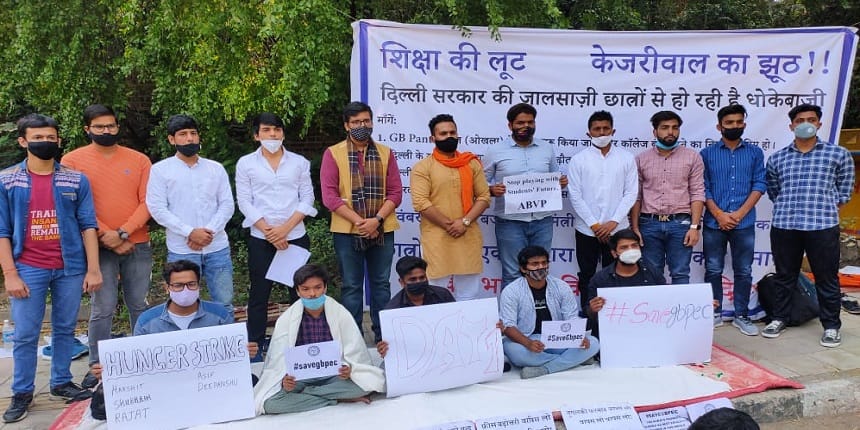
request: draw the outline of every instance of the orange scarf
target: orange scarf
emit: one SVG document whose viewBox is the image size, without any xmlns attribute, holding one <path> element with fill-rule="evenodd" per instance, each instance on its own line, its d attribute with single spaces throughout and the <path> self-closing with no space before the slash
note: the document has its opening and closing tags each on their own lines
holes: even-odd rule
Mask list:
<svg viewBox="0 0 860 430">
<path fill-rule="evenodd" d="M 474 201 L 473 174 L 469 166 L 470 160 L 480 160 L 476 155 L 470 152 L 463 152 L 455 151 L 455 157 L 449 158 L 438 151 L 438 149 L 433 149 L 433 155 L 434 159 L 446 167 L 458 169 L 461 181 L 461 200 L 463 208 L 463 215 L 467 214 L 472 207 Z"/>
</svg>

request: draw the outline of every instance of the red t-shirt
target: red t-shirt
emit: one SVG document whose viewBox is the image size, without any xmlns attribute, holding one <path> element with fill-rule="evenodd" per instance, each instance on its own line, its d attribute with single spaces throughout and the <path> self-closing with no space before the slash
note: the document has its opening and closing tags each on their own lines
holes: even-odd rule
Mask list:
<svg viewBox="0 0 860 430">
<path fill-rule="evenodd" d="M 41 175 L 30 172 L 31 188 L 28 222 L 28 228 L 25 235 L 23 251 L 19 261 L 30 266 L 47 269 L 60 269 L 64 267 L 61 250 L 59 228 L 53 195 L 53 174 Z"/>
</svg>

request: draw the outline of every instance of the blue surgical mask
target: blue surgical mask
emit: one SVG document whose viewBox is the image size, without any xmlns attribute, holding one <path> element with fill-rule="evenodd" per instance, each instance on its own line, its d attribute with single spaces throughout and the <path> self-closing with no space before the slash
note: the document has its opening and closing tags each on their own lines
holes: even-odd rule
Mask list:
<svg viewBox="0 0 860 430">
<path fill-rule="evenodd" d="M 659 149 L 668 151 L 673 149 L 678 146 L 679 140 L 675 140 L 675 141 L 671 143 L 665 142 L 657 138 L 657 142 L 655 144 Z"/>
<path fill-rule="evenodd" d="M 323 307 L 326 299 L 326 295 L 322 295 L 318 297 L 310 299 L 302 297 L 301 300 L 303 305 L 306 309 L 313 310 L 317 310 Z"/>
<path fill-rule="evenodd" d="M 803 139 L 807 139 L 816 136 L 817 132 L 817 128 L 812 124 L 808 122 L 804 122 L 804 123 L 797 125 L 794 130 L 794 133 L 797 138 Z"/>
</svg>

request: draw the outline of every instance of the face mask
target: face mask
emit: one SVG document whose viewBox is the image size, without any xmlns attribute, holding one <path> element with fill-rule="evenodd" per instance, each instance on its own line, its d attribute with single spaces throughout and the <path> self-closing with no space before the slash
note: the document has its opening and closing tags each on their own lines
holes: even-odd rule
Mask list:
<svg viewBox="0 0 860 430">
<path fill-rule="evenodd" d="M 677 139 L 673 141 L 669 142 L 662 140 L 658 138 L 656 144 L 655 144 L 659 149 L 666 150 L 671 150 L 675 148 L 678 144 L 678 140 Z"/>
<path fill-rule="evenodd" d="M 43 141 L 35 141 L 33 142 L 28 142 L 27 149 L 29 152 L 38 158 L 47 161 L 55 158 L 60 153 L 59 142 Z"/>
<path fill-rule="evenodd" d="M 310 310 L 316 310 L 320 309 L 324 305 L 326 297 L 324 294 L 316 298 L 310 299 L 302 297 L 301 300 L 304 307 Z"/>
<path fill-rule="evenodd" d="M 116 144 L 119 140 L 119 134 L 106 134 L 96 135 L 92 133 L 88 133 L 87 136 L 90 141 L 94 142 L 98 145 L 108 147 Z"/>
<path fill-rule="evenodd" d="M 542 281 L 546 279 L 548 275 L 548 268 L 540 268 L 542 269 L 530 270 L 526 272 L 527 276 L 533 280 L 538 281 Z"/>
<path fill-rule="evenodd" d="M 192 157 L 198 153 L 201 149 L 201 145 L 199 143 L 197 144 L 175 145 L 178 152 L 187 157 Z"/>
<path fill-rule="evenodd" d="M 361 142 L 366 141 L 370 139 L 373 131 L 372 127 L 359 126 L 355 128 L 350 129 L 349 132 L 350 136 L 357 141 Z"/>
<path fill-rule="evenodd" d="M 734 141 L 740 139 L 743 134 L 745 129 L 743 127 L 739 128 L 732 128 L 724 129 L 720 132 L 724 138 L 729 141 Z"/>
<path fill-rule="evenodd" d="M 622 263 L 630 265 L 636 264 L 641 258 L 641 249 L 629 249 L 624 251 L 620 254 L 618 258 Z"/>
<path fill-rule="evenodd" d="M 608 135 L 607 136 L 591 137 L 591 141 L 592 145 L 598 148 L 603 148 L 610 144 L 611 142 L 612 137 Z"/>
<path fill-rule="evenodd" d="M 411 295 L 423 295 L 426 291 L 429 285 L 429 281 L 420 281 L 422 282 L 407 283 L 405 287 L 406 291 Z"/>
<path fill-rule="evenodd" d="M 266 139 L 260 141 L 261 145 L 270 153 L 275 154 L 282 146 L 284 140 L 276 140 Z"/>
<path fill-rule="evenodd" d="M 515 130 L 512 135 L 513 139 L 520 142 L 525 141 L 529 141 L 535 133 L 536 128 L 532 127 L 527 127 L 523 129 Z"/>
<path fill-rule="evenodd" d="M 170 291 L 169 293 L 171 301 L 175 302 L 178 306 L 187 307 L 193 305 L 197 301 L 199 297 L 199 290 L 192 290 L 185 288 L 180 292 Z"/>
<path fill-rule="evenodd" d="M 455 152 L 457 150 L 459 139 L 453 137 L 449 137 L 442 140 L 436 140 L 435 143 L 436 147 L 440 152 L 449 153 Z"/>
<path fill-rule="evenodd" d="M 803 139 L 807 139 L 816 136 L 817 132 L 817 128 L 811 123 L 805 122 L 795 127 L 794 133 L 797 138 Z"/>
</svg>

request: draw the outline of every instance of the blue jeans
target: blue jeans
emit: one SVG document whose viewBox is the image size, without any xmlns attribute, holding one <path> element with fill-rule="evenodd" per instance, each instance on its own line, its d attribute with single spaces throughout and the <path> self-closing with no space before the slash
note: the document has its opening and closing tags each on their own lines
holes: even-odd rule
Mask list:
<svg viewBox="0 0 860 430">
<path fill-rule="evenodd" d="M 542 219 L 528 222 L 507 220 L 497 216 L 495 220 L 495 230 L 498 249 L 502 267 L 502 288 L 521 277 L 517 257 L 519 252 L 525 247 L 530 245 L 543 247 L 547 252 L 551 252 L 553 229 L 553 217 L 549 216 Z"/>
<path fill-rule="evenodd" d="M 755 241 L 755 234 L 754 227 L 724 231 L 719 229 L 704 227 L 703 232 L 703 249 L 706 269 L 705 276 L 705 282 L 711 283 L 714 299 L 720 303 L 715 309 L 715 313 L 721 313 L 723 292 L 722 273 L 724 268 L 727 245 L 731 246 L 732 266 L 734 275 L 733 298 L 735 316 L 747 316 L 752 282 L 752 275 L 751 266 L 753 261 Z"/>
<path fill-rule="evenodd" d="M 37 268 L 20 263 L 15 263 L 19 275 L 30 291 L 29 297 L 22 299 L 10 297 L 12 317 L 15 324 L 13 358 L 14 365 L 12 389 L 14 394 L 33 392 L 37 361 L 37 351 L 46 305 L 46 298 L 50 291 L 52 301 L 51 306 L 52 353 L 50 385 L 54 387 L 71 381 L 72 377 L 70 370 L 71 357 L 74 341 L 74 336 L 81 299 L 83 282 L 85 274 L 65 275 L 63 269 L 45 269 Z"/>
<path fill-rule="evenodd" d="M 232 322 L 234 313 L 232 301 L 233 293 L 233 267 L 229 247 L 220 250 L 206 254 L 179 254 L 168 251 L 167 261 L 172 262 L 182 259 L 189 260 L 199 265 L 209 293 L 213 301 L 220 303 L 226 308 Z"/>
<path fill-rule="evenodd" d="M 656 269 L 662 273 L 667 262 L 673 284 L 688 284 L 690 276 L 690 263 L 692 255 L 692 247 L 684 246 L 684 238 L 689 230 L 690 222 L 690 217 L 681 215 L 672 220 L 663 222 L 646 217 L 639 217 L 639 228 L 644 244 L 642 251 L 643 258 Z"/>
<path fill-rule="evenodd" d="M 342 280 L 341 303 L 352 315 L 359 329 L 362 330 L 365 279 L 370 292 L 370 312 L 373 330 L 377 343 L 381 338 L 381 329 L 379 321 L 379 313 L 391 299 L 390 286 L 390 277 L 394 252 L 394 232 L 384 233 L 384 244 L 380 246 L 373 246 L 363 251 L 355 250 L 353 242 L 353 234 L 333 233 L 333 245 L 340 268 Z"/>
<path fill-rule="evenodd" d="M 524 346 L 508 339 L 507 337 L 503 338 L 503 348 L 505 355 L 512 364 L 519 367 L 537 367 L 542 366 L 546 368 L 549 373 L 553 373 L 569 369 L 579 365 L 596 354 L 599 350 L 599 341 L 592 336 L 588 335 L 590 344 L 588 349 L 575 348 L 559 349 L 545 349 L 543 352 L 537 353 L 530 351 Z M 531 334 L 528 339 L 535 340 L 540 340 L 541 334 Z"/>
</svg>

